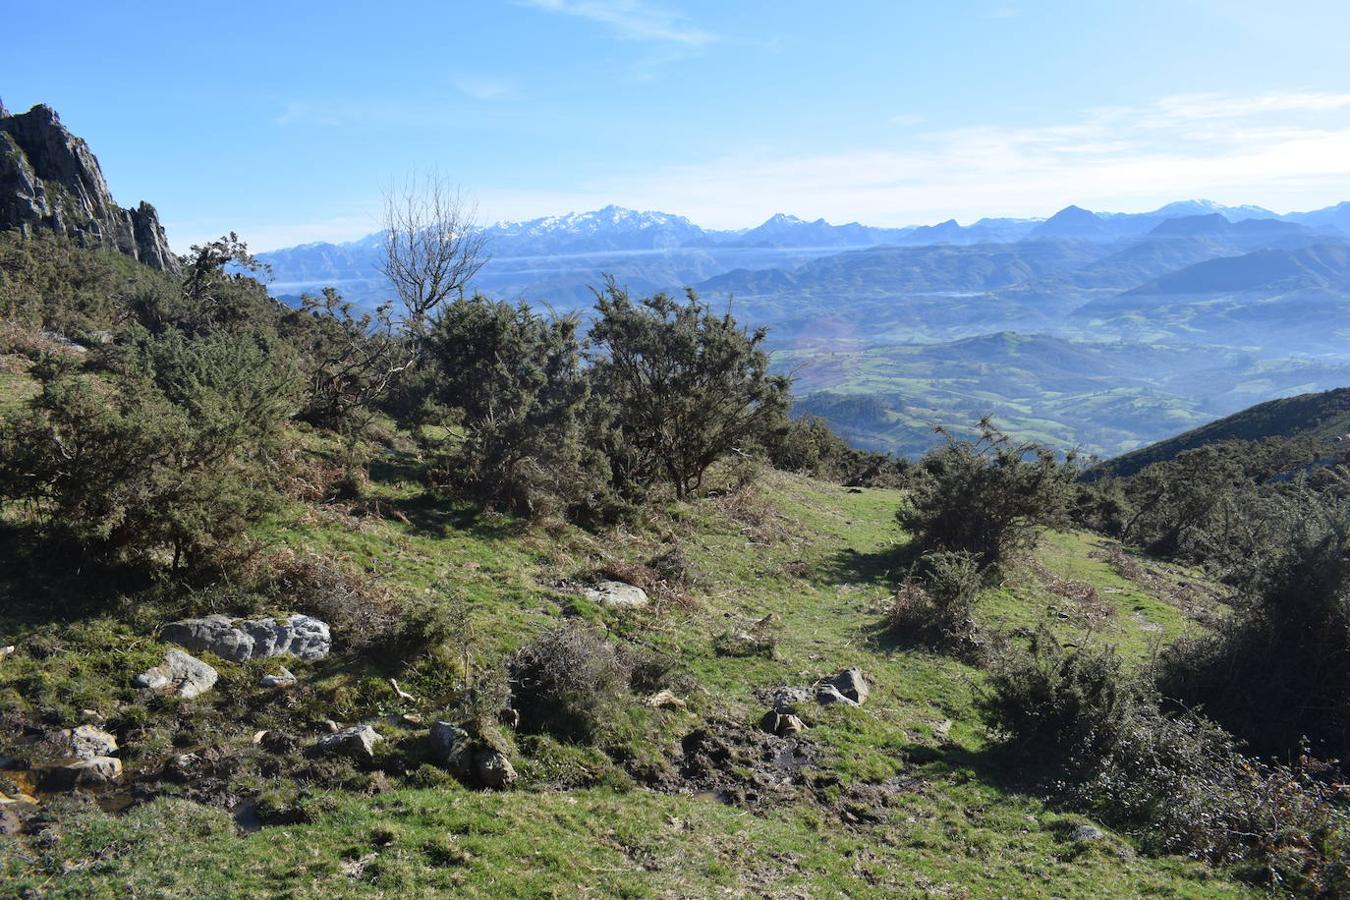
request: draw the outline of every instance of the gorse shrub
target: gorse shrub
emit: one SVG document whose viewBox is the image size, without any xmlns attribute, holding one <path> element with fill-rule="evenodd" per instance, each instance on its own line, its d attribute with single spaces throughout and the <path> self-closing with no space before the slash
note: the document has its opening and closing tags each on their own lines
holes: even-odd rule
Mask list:
<svg viewBox="0 0 1350 900">
<path fill-rule="evenodd" d="M 968 654 L 979 646 L 978 629 L 974 616 L 977 598 L 983 583 L 983 575 L 975 554 L 964 551 L 938 551 L 925 555 L 898 588 L 887 609 L 887 628 L 896 639 L 915 640 L 933 647 Z"/>
<path fill-rule="evenodd" d="M 772 423 L 782 422 L 788 399 L 788 380 L 768 373 L 769 359 L 762 347 L 766 334 L 763 328 L 750 333 L 729 315 L 717 315 L 690 290 L 683 303 L 662 293 L 635 303 L 612 279 L 597 296 L 596 318 L 589 337 L 595 392 L 607 404 L 612 416 L 607 445 L 616 486 L 628 497 L 664 480 L 681 499 L 700 487 L 707 469 L 725 454 L 763 436 Z"/>
<path fill-rule="evenodd" d="M 83 372 L 69 360 L 49 360 L 32 369 L 41 389 L 23 412 L 5 422 L 0 433 L 0 496 L 21 502 L 47 526 L 69 532 L 93 553 L 145 561 L 166 550 L 174 566 L 198 564 L 224 548 L 279 498 L 273 482 L 282 426 L 292 409 L 295 382 L 293 370 L 249 337 L 221 335 L 193 340 L 171 331 L 159 336 L 141 335 L 134 343 L 109 350 L 108 368 L 101 376 Z"/>
<path fill-rule="evenodd" d="M 1178 643 L 1163 656 L 1161 683 L 1166 694 L 1204 707 L 1208 713 L 1259 750 L 1286 756 L 1295 752 L 1303 738 L 1309 739 L 1315 755 L 1345 760 L 1350 752 L 1350 503 L 1331 492 L 1319 494 L 1305 490 L 1283 501 L 1283 540 L 1259 554 L 1260 565 L 1250 577 L 1249 588 L 1235 615 L 1227 619 L 1214 634 Z"/>
<path fill-rule="evenodd" d="M 896 516 L 902 527 L 914 534 L 921 546 L 929 550 L 966 551 L 975 554 L 982 566 L 997 565 L 1012 554 L 1029 546 L 1039 528 L 1064 524 L 1075 469 L 1071 462 L 1060 462 L 1051 450 L 1031 444 L 1014 444 L 986 420 L 980 422 L 981 436 L 975 441 L 958 440 L 948 435 L 946 445 L 927 454 L 909 475 L 909 498 Z"/>
<path fill-rule="evenodd" d="M 805 415 L 786 422 L 775 422 L 760 439 L 761 446 L 770 463 L 777 469 L 808 474 L 813 477 L 850 485 L 874 487 L 897 487 L 910 464 L 906 461 L 886 454 L 864 451 L 851 447 L 819 416 Z"/>
<path fill-rule="evenodd" d="M 1067 650 L 1044 628 L 1034 636 L 1030 652 L 1009 651 L 993 660 L 984 694 L 980 698 L 980 709 L 992 729 L 1023 751 L 1077 768 L 1090 764 L 1118 742 L 1132 716 L 1151 701 L 1146 683 L 1124 673 L 1121 657 L 1109 646 L 1092 645 L 1076 650 Z"/>
<path fill-rule="evenodd" d="M 1345 818 L 1331 802 L 1332 791 L 1305 763 L 1297 767 L 1265 767 L 1239 754 L 1233 738 L 1217 724 L 1191 712 L 1165 713 L 1158 692 L 1144 675 L 1127 672 L 1114 649 L 1093 646 L 1068 650 L 1042 630 L 1029 651 L 1012 651 L 995 662 L 979 706 L 993 732 L 1007 742 L 1008 749 L 1033 763 L 1069 802 L 1136 836 L 1152 852 L 1190 854 L 1216 863 L 1241 864 L 1250 877 L 1313 895 L 1345 888 L 1344 855 L 1350 848 Z"/>
<path fill-rule="evenodd" d="M 450 437 L 434 445 L 447 479 L 458 490 L 487 505 L 527 517 L 560 513 L 580 517 L 599 508 L 608 483 L 607 462 L 588 437 L 591 398 L 590 385 L 582 370 L 575 317 L 545 319 L 526 307 L 474 297 L 450 302 L 437 313 L 425 338 L 423 393 L 413 417 L 417 424 L 432 424 L 449 431 Z"/>
<path fill-rule="evenodd" d="M 287 314 L 279 327 L 286 340 L 296 349 L 304 377 L 306 390 L 300 417 L 316 425 L 343 433 L 360 432 L 377 412 L 376 407 L 388 396 L 401 376 L 413 365 L 413 343 L 394 331 L 386 306 L 358 316 L 333 288 L 325 288 L 320 298 L 303 295 L 300 309 Z"/>
</svg>

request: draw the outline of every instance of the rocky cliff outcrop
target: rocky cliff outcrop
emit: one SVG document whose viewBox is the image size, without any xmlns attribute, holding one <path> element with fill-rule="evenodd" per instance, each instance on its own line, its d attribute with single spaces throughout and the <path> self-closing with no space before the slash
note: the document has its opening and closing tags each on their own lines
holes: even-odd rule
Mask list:
<svg viewBox="0 0 1350 900">
<path fill-rule="evenodd" d="M 178 261 L 171 251 L 154 207 L 142 201 L 134 210 L 118 207 L 110 194 L 98 162 L 84 140 L 68 132 L 52 108 L 41 104 L 22 114 L 12 115 L 0 106 L 0 229 L 16 227 L 28 233 L 35 229 L 48 229 L 68 236 L 87 246 L 106 245 L 159 270 L 178 271 Z"/>
</svg>

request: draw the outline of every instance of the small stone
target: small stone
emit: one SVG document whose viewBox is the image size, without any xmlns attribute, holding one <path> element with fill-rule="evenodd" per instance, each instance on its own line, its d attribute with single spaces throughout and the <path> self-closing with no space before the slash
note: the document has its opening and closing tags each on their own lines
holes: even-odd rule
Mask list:
<svg viewBox="0 0 1350 900">
<path fill-rule="evenodd" d="M 477 777 L 483 786 L 493 789 L 500 789 L 508 787 L 516 781 L 517 775 L 507 756 L 495 750 L 481 750 L 475 756 L 475 765 Z"/>
<path fill-rule="evenodd" d="M 211 689 L 218 679 L 218 672 L 212 667 L 180 650 L 170 649 L 166 654 L 164 663 L 136 676 L 132 683 L 138 688 L 158 690 L 170 687 L 176 695 L 186 699 L 194 698 Z"/>
<path fill-rule="evenodd" d="M 811 692 L 805 687 L 781 687 L 775 693 L 773 699 L 773 708 L 776 712 L 785 713 L 796 713 L 811 700 Z"/>
<path fill-rule="evenodd" d="M 360 725 L 351 727 L 323 737 L 316 744 L 317 751 L 323 754 L 345 756 L 356 761 L 367 762 L 374 759 L 374 746 L 384 740 L 370 725 Z"/>
<path fill-rule="evenodd" d="M 858 705 L 864 705 L 871 691 L 860 668 L 856 667 L 850 667 L 823 681 L 822 684 L 828 684 L 836 688 L 838 692 Z"/>
<path fill-rule="evenodd" d="M 416 714 L 408 713 L 400 716 L 400 723 L 409 727 L 419 727 L 423 725 L 423 721 L 422 717 Z"/>
<path fill-rule="evenodd" d="M 472 774 L 469 770 L 472 757 L 473 740 L 467 731 L 452 723 L 444 721 L 438 721 L 433 723 L 430 729 L 430 740 L 435 757 L 439 764 L 451 771 L 466 776 Z"/>
<path fill-rule="evenodd" d="M 1100 840 L 1105 836 L 1103 831 L 1094 826 L 1088 824 L 1084 824 L 1076 827 L 1071 834 L 1072 841 L 1081 842 L 1090 842 Z"/>
<path fill-rule="evenodd" d="M 794 715 L 769 710 L 761 720 L 761 726 L 765 731 L 778 736 L 786 736 L 798 734 L 805 730 L 805 726 L 801 719 Z"/>
<path fill-rule="evenodd" d="M 265 675 L 260 680 L 260 685 L 264 687 L 282 689 L 290 687 L 296 684 L 298 679 L 294 674 L 287 669 L 283 667 L 278 673 Z"/>
<path fill-rule="evenodd" d="M 110 783 L 117 780 L 122 776 L 123 768 L 121 761 L 113 757 L 98 756 L 48 770 L 44 783 L 45 787 L 56 790 L 66 790 L 81 786 L 96 786 Z"/>
<path fill-rule="evenodd" d="M 687 703 L 668 690 L 663 690 L 645 699 L 644 704 L 652 708 L 675 709 L 687 709 Z"/>
<path fill-rule="evenodd" d="M 816 701 L 822 705 L 829 705 L 842 704 L 846 706 L 856 707 L 860 705 L 853 699 L 841 693 L 837 687 L 832 684 L 827 683 L 819 686 L 816 692 Z"/>
<path fill-rule="evenodd" d="M 586 597 L 604 606 L 614 608 L 638 608 L 647 606 L 650 601 L 645 591 L 637 586 L 607 579 L 584 591 Z"/>
<path fill-rule="evenodd" d="M 322 724 L 326 731 L 331 734 L 336 734 L 341 730 L 339 725 L 333 720 L 329 719 L 324 721 Z"/>
<path fill-rule="evenodd" d="M 86 760 L 109 756 L 118 751 L 118 742 L 114 736 L 92 725 L 81 725 L 61 733 L 72 756 L 80 760 Z"/>
</svg>

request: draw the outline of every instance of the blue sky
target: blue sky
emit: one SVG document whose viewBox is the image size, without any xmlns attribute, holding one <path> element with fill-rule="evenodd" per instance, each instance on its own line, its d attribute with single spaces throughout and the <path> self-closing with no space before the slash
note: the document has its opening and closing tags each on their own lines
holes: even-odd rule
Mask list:
<svg viewBox="0 0 1350 900">
<path fill-rule="evenodd" d="M 888 226 L 997 215 L 1044 216 L 1071 202 L 1097 209 L 1140 210 L 1190 196 L 1300 210 L 1350 199 L 1350 68 L 1344 49 L 1350 3 L 1186 0 L 1083 3 L 1006 0 L 697 2 L 690 0 L 468 0 L 461 2 L 291 2 L 215 4 L 1 0 L 0 97 L 13 111 L 48 102 L 94 148 L 120 203 L 155 202 L 178 248 L 234 228 L 258 250 L 311 240 L 345 240 L 373 231 L 382 190 L 413 171 L 435 170 L 475 195 L 484 221 L 525 218 L 615 204 L 678 213 L 711 227 L 750 227 L 777 211 Z"/>
</svg>

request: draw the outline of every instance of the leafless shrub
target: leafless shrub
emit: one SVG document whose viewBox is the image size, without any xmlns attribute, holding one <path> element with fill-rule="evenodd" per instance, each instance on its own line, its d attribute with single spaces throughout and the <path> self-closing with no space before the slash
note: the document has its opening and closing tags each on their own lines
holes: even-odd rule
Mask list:
<svg viewBox="0 0 1350 900">
<path fill-rule="evenodd" d="M 421 178 L 414 176 L 386 193 L 384 214 L 385 254 L 380 270 L 393 286 L 405 311 L 404 326 L 414 334 L 421 333 L 428 317 L 448 297 L 461 291 L 486 262 L 484 232 L 476 226 L 476 206 L 462 191 L 433 173 Z"/>
<path fill-rule="evenodd" d="M 610 715 L 628 695 L 632 670 L 630 660 L 596 630 L 580 623 L 568 622 L 542 635 L 518 651 L 509 662 L 512 694 L 522 730 L 547 732 L 565 739 L 591 741 L 603 732 Z"/>
</svg>

